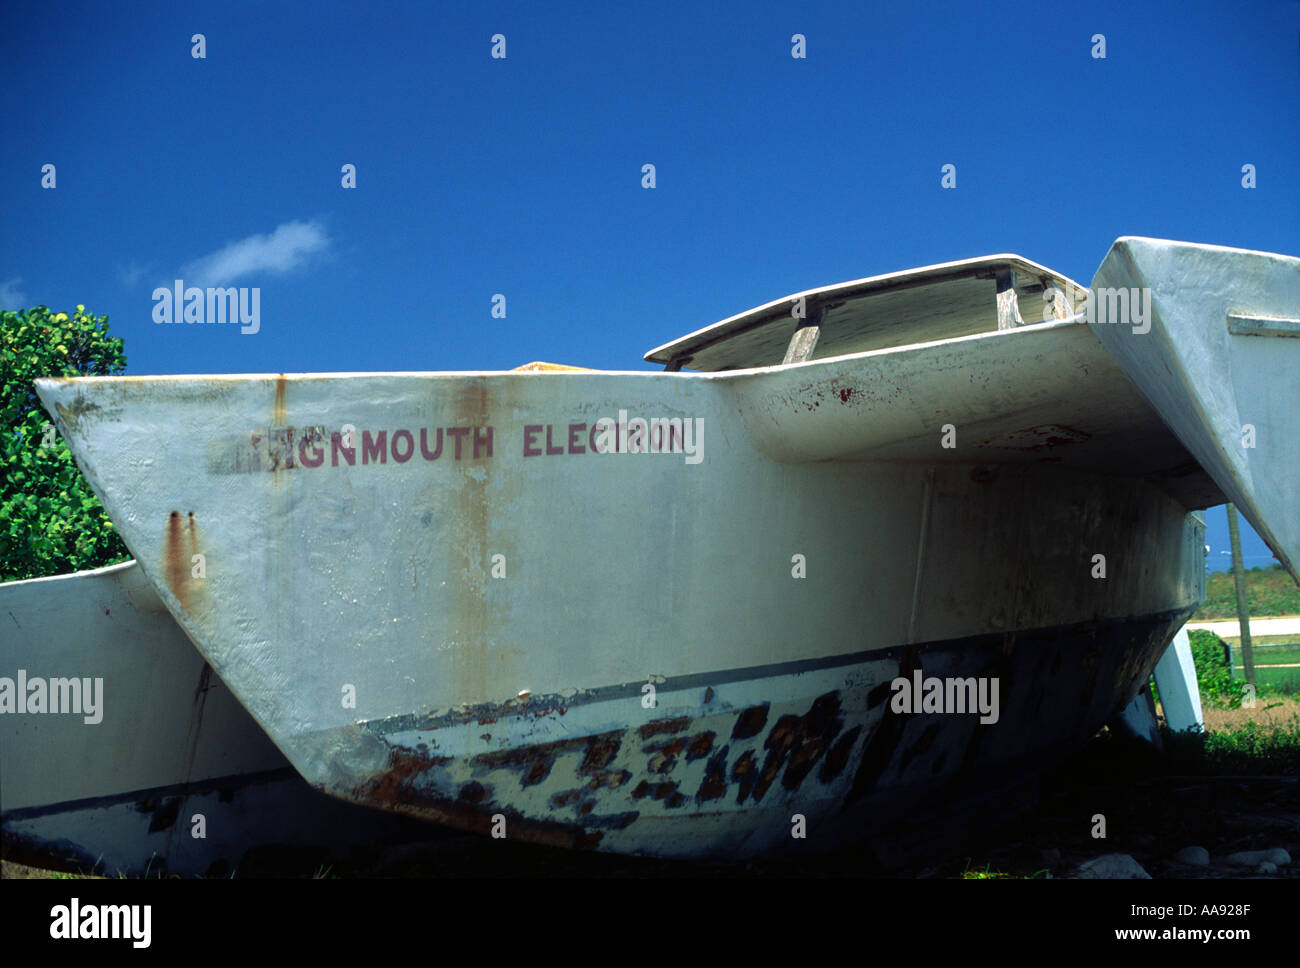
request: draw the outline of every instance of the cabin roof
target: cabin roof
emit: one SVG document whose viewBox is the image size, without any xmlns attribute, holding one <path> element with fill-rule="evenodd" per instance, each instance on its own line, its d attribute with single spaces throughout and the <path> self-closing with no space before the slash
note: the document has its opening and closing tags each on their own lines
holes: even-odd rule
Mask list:
<svg viewBox="0 0 1300 968">
<path fill-rule="evenodd" d="M 1043 289 L 1050 283 L 1062 288 L 1070 299 L 1084 290 L 1068 278 L 1016 254 L 998 254 L 885 274 L 804 291 L 770 302 L 708 326 L 649 351 L 643 359 L 676 368 L 715 371 L 782 364 L 785 351 L 799 322 L 792 313 L 796 299 L 805 299 L 805 321 L 824 311 L 820 334 L 812 359 L 940 340 L 998 329 L 996 278 L 1010 271 L 1024 322 L 1034 323 L 1043 320 Z"/>
</svg>

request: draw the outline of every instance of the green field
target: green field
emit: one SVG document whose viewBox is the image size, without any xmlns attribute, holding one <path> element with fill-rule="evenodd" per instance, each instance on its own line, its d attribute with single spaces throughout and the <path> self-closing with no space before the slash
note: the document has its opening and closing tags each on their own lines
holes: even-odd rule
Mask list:
<svg viewBox="0 0 1300 968">
<path fill-rule="evenodd" d="M 1300 589 L 1280 564 L 1276 563 L 1266 568 L 1255 567 L 1244 571 L 1250 617 L 1300 615 Z M 1207 576 L 1207 598 L 1193 617 L 1193 621 L 1224 619 L 1233 620 L 1237 618 L 1235 590 L 1233 578 L 1230 572 L 1213 572 Z"/>
<path fill-rule="evenodd" d="M 1261 668 L 1256 666 L 1256 685 L 1262 689 L 1271 690 L 1278 693 L 1289 694 L 1300 693 L 1300 668 L 1277 669 Z M 1234 675 L 1238 678 L 1244 680 L 1245 676 L 1244 669 L 1238 665 L 1234 670 Z"/>
<path fill-rule="evenodd" d="M 1255 665 L 1277 665 L 1295 663 L 1300 663 L 1300 644 L 1270 646 L 1266 645 L 1255 644 L 1253 649 Z M 1240 667 L 1242 663 L 1240 653 L 1235 646 L 1232 653 L 1234 665 Z"/>
<path fill-rule="evenodd" d="M 1272 645 L 1254 645 L 1254 659 L 1256 670 L 1256 682 L 1259 687 L 1285 693 L 1300 693 L 1300 643 Z M 1246 680 L 1238 640 L 1231 640 L 1234 647 L 1232 651 L 1233 674 L 1236 679 Z M 1270 666 L 1283 666 L 1289 664 L 1290 668 L 1270 668 Z"/>
</svg>

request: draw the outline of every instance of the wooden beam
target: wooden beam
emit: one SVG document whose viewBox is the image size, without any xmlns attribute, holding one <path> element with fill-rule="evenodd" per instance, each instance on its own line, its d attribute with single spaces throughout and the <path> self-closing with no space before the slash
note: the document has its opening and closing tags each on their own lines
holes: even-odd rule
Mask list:
<svg viewBox="0 0 1300 968">
<path fill-rule="evenodd" d="M 1041 281 L 1043 285 L 1045 294 L 1044 301 L 1050 304 L 1050 314 L 1052 318 L 1059 320 L 1067 319 L 1071 315 L 1066 295 L 1058 286 L 1049 279 L 1044 277 Z"/>
<path fill-rule="evenodd" d="M 1241 647 L 1245 677 L 1252 686 L 1256 686 L 1256 679 L 1249 623 L 1249 612 L 1242 557 L 1236 507 L 1229 501 L 1227 509 L 1230 543 Z"/>
<path fill-rule="evenodd" d="M 825 312 L 824 307 L 816 306 L 799 324 L 789 342 L 782 365 L 805 362 L 811 360 L 820 335 L 821 324 L 824 320 Z"/>
<path fill-rule="evenodd" d="M 998 270 L 996 275 L 998 331 L 1012 329 L 1025 324 L 1020 315 L 1015 288 L 1015 271 L 1008 269 Z"/>
</svg>

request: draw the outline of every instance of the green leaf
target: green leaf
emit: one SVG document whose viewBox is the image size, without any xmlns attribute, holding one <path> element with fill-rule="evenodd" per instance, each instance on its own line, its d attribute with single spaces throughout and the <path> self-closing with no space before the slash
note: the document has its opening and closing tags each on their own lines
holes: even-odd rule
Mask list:
<svg viewBox="0 0 1300 968">
<path fill-rule="evenodd" d="M 54 446 L 42 446 L 50 420 L 35 395 L 32 380 L 48 376 L 113 375 L 125 372 L 124 341 L 108 335 L 107 318 L 78 310 L 61 320 L 45 306 L 0 313 L 0 459 L 6 470 L 0 478 L 0 581 L 10 581 L 102 566 L 129 557 L 125 546 L 75 464 L 65 443 L 56 436 Z"/>
</svg>

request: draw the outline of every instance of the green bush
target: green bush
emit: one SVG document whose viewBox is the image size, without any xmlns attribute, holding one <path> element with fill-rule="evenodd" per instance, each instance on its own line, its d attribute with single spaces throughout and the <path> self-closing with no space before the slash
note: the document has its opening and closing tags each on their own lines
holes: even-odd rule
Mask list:
<svg viewBox="0 0 1300 968">
<path fill-rule="evenodd" d="M 1204 700 L 1222 707 L 1236 706 L 1241 702 L 1243 681 L 1233 678 L 1228 643 L 1213 632 L 1205 629 L 1189 629 L 1189 638 L 1199 689 Z"/>
<path fill-rule="evenodd" d="M 33 380 L 45 377 L 121 374 L 126 366 L 122 340 L 108 336 L 107 316 L 93 317 L 79 304 L 73 314 L 51 312 L 45 305 L 28 310 L 0 312 L 0 460 L 6 471 L 0 486 L 0 582 L 40 577 L 101 566 L 130 557 L 129 553 L 36 397 Z"/>
<path fill-rule="evenodd" d="M 1264 724 L 1252 721 L 1239 726 L 1212 732 L 1190 730 L 1178 733 L 1162 728 L 1166 754 L 1165 769 L 1170 772 L 1204 775 L 1243 774 L 1273 774 L 1294 775 L 1300 768 L 1300 717 L 1292 717 L 1288 722 Z"/>
</svg>

